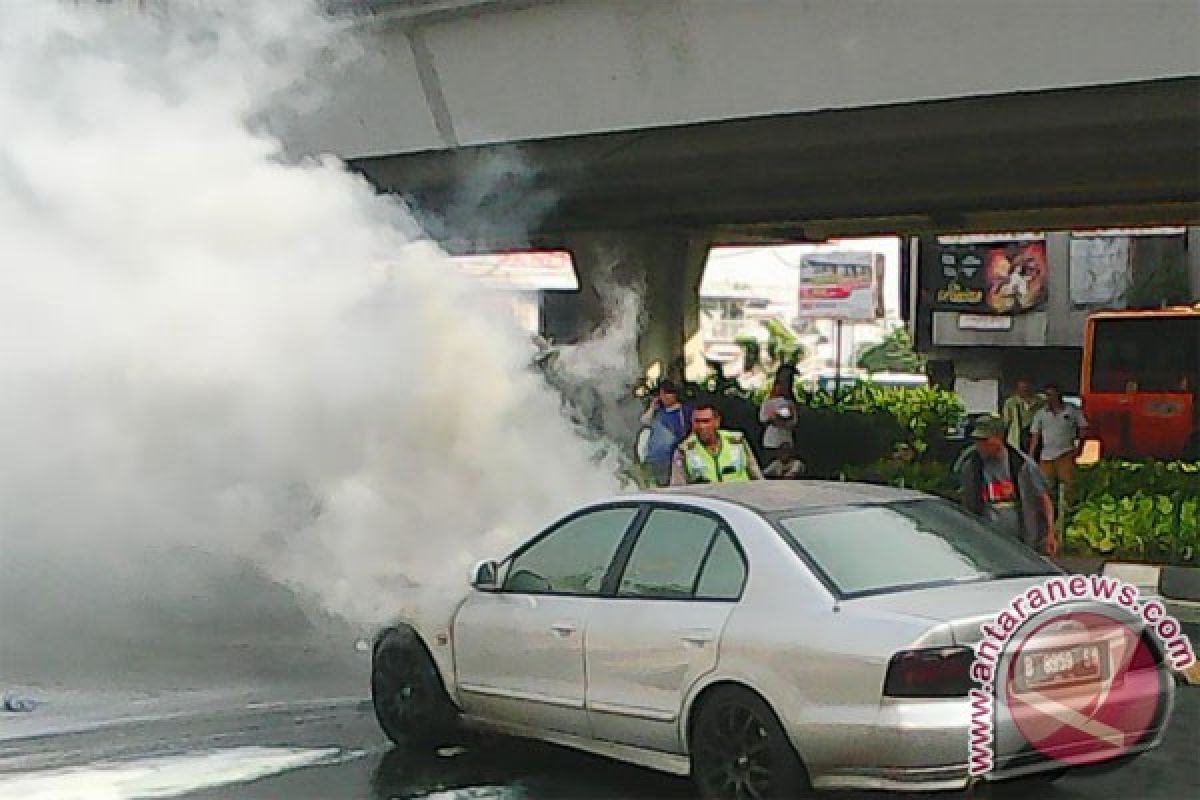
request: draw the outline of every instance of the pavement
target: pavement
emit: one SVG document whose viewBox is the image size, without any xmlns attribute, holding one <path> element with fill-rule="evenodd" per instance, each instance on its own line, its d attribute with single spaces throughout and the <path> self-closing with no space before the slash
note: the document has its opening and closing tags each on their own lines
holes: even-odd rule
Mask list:
<svg viewBox="0 0 1200 800">
<path fill-rule="evenodd" d="M 500 737 L 466 737 L 457 746 L 421 753 L 392 749 L 379 731 L 367 701 L 360 697 L 305 698 L 268 702 L 237 693 L 167 698 L 170 714 L 139 713 L 76 731 L 15 732 L 10 714 L 0 718 L 0 800 L 124 800 L 141 797 L 181 797 L 196 800 L 388 800 L 406 798 L 437 800 L 551 800 L 685 798 L 694 796 L 688 781 L 551 746 Z M 1186 686 L 1177 693 L 1175 713 L 1163 746 L 1108 774 L 1070 774 L 1049 788 L 1018 782 L 990 787 L 974 795 L 1016 800 L 1036 798 L 1131 798 L 1161 800 L 1200 796 L 1200 688 Z M 830 798 L 879 798 L 879 794 L 835 793 Z"/>
</svg>

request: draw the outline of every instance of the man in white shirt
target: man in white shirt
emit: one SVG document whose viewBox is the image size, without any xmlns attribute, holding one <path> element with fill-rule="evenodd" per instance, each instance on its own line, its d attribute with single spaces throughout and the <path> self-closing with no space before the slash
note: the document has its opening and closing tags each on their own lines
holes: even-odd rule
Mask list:
<svg viewBox="0 0 1200 800">
<path fill-rule="evenodd" d="M 1041 445 L 1039 465 L 1054 495 L 1058 485 L 1062 486 L 1062 506 L 1069 509 L 1073 498 L 1075 471 L 1075 462 L 1079 455 L 1084 432 L 1088 423 L 1080 410 L 1063 402 L 1060 389 L 1057 385 L 1049 384 L 1044 389 L 1046 406 L 1035 413 L 1031 428 L 1031 452 L 1037 452 L 1037 446 Z"/>
</svg>

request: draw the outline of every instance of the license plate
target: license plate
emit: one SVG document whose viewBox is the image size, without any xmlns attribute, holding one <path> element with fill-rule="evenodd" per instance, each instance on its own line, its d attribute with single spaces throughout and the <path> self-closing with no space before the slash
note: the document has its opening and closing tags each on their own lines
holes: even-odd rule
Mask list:
<svg viewBox="0 0 1200 800">
<path fill-rule="evenodd" d="M 1027 652 L 1021 654 L 1018 661 L 1015 678 L 1016 691 L 1039 691 L 1044 689 L 1096 682 L 1104 679 L 1107 674 L 1107 646 L 1102 643 L 1088 643 L 1070 647 Z"/>
</svg>

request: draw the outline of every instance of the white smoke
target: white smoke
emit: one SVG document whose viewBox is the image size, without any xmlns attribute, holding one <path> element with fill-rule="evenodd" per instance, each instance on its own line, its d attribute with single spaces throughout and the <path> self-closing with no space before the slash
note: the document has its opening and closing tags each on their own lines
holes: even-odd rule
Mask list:
<svg viewBox="0 0 1200 800">
<path fill-rule="evenodd" d="M 641 408 L 633 393 L 639 374 L 638 366 L 637 337 L 642 325 L 643 307 L 641 287 L 624 285 L 607 278 L 600 282 L 598 290 L 606 313 L 599 326 L 580 342 L 555 348 L 547 369 L 552 383 L 560 392 L 577 427 L 590 433 L 616 456 L 629 453 L 640 423 Z"/>
<path fill-rule="evenodd" d="M 515 326 L 496 318 L 435 247 L 412 239 L 413 220 L 332 159 L 285 163 L 281 144 L 263 128 L 264 110 L 303 77 L 305 62 L 344 34 L 303 2 L 158 3 L 150 14 L 82 3 L 0 3 L 0 106 L 7 118 L 0 149 L 0 437 L 0 607 L 8 662 L 23 652 L 74 651 L 77 637 L 114 643 L 153 640 L 162 651 L 189 647 L 199 628 L 217 637 L 274 625 L 288 613 L 261 577 L 283 582 L 357 625 L 374 625 L 395 611 L 405 586 L 461 575 L 470 558 L 494 555 L 571 505 L 616 489 L 613 459 L 597 462 L 530 365 L 531 347 Z M 111 661 L 119 667 L 129 662 L 119 645 Z"/>
</svg>

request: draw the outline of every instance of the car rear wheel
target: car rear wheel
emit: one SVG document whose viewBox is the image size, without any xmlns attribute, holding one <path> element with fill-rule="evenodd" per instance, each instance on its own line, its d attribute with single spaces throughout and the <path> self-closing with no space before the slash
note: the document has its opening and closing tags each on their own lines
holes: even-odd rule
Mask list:
<svg viewBox="0 0 1200 800">
<path fill-rule="evenodd" d="M 775 714 L 761 698 L 747 690 L 732 686 L 719 688 L 704 701 L 697 714 L 691 735 L 691 773 L 703 800 L 773 800 L 777 798 L 799 798 L 809 794 L 810 788 L 805 770 Z"/>
<path fill-rule="evenodd" d="M 378 722 L 385 733 L 396 745 L 407 747 L 433 746 L 445 743 L 455 732 L 458 712 L 445 689 L 436 666 L 420 638 L 410 629 L 398 629 L 384 633 L 374 649 L 371 685 L 373 705 Z"/>
</svg>

